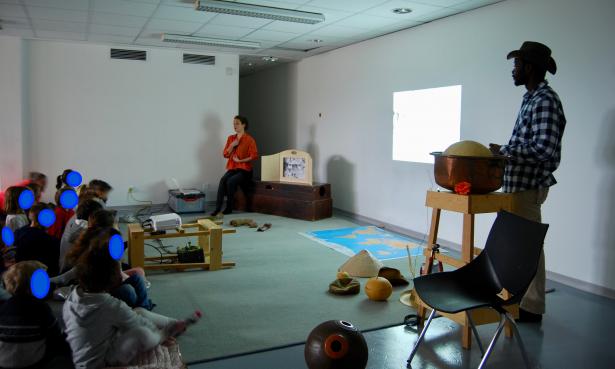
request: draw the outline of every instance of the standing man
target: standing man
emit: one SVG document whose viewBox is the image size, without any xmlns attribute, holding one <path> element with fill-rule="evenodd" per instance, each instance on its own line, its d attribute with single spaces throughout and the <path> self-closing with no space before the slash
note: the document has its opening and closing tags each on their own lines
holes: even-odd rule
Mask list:
<svg viewBox="0 0 615 369">
<path fill-rule="evenodd" d="M 546 199 L 549 187 L 557 183 L 552 173 L 558 168 L 561 156 L 561 142 L 566 122 L 562 105 L 558 96 L 545 79 L 546 72 L 556 74 L 556 64 L 551 55 L 551 50 L 545 45 L 537 42 L 525 41 L 519 50 L 510 51 L 506 59 L 514 58 L 513 80 L 516 86 L 524 85 L 527 91 L 523 97 L 522 104 L 510 139 L 507 145 L 490 144 L 490 150 L 494 153 L 509 157 L 505 170 L 503 185 L 504 192 L 513 194 L 513 213 L 534 221 L 541 222 L 541 206 Z M 519 321 L 532 322 L 540 322 L 545 311 L 545 264 L 543 251 L 541 255 L 537 272 L 520 304 Z"/>
</svg>

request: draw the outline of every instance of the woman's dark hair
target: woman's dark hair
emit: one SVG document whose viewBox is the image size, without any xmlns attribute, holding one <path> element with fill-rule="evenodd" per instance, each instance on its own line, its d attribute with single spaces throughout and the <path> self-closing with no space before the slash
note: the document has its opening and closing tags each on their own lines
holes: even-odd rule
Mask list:
<svg viewBox="0 0 615 369">
<path fill-rule="evenodd" d="M 113 227 L 115 220 L 115 212 L 113 211 L 102 209 L 103 210 L 98 210 L 91 214 L 88 220 L 88 226 L 91 228 L 102 228 Z"/>
<path fill-rule="evenodd" d="M 23 212 L 19 205 L 19 197 L 24 190 L 26 190 L 26 187 L 16 186 L 12 186 L 7 188 L 5 192 L 4 207 L 4 211 L 8 214 L 18 214 Z"/>
<path fill-rule="evenodd" d="M 233 118 L 239 120 L 244 127 L 244 130 L 248 130 L 249 125 L 248 120 L 246 117 L 239 115 L 237 115 Z"/>
<path fill-rule="evenodd" d="M 77 276 L 80 285 L 85 291 L 96 293 L 108 291 L 121 283 L 121 274 L 120 263 L 111 257 L 108 246 L 110 238 L 114 235 L 119 233 L 116 229 L 109 228 L 93 228 L 86 230 L 79 239 L 76 245 L 71 249 L 70 256 L 74 257 L 75 248 L 79 247 L 82 253 L 76 257 L 76 266 Z"/>
<path fill-rule="evenodd" d="M 106 182 L 102 180 L 96 179 L 94 179 L 90 181 L 87 188 L 96 192 L 108 192 L 112 190 L 113 189 L 111 185 L 110 185 Z"/>
<path fill-rule="evenodd" d="M 46 180 L 47 178 L 48 177 L 44 174 L 39 172 L 30 172 L 29 174 L 29 178 L 31 181 L 35 181 Z"/>
<path fill-rule="evenodd" d="M 69 186 L 66 182 L 66 181 L 68 174 L 72 172 L 72 170 L 70 169 L 65 169 L 62 174 L 57 176 L 56 183 L 56 189 L 60 190 L 62 187 Z"/>
<path fill-rule="evenodd" d="M 90 198 L 91 199 L 80 200 L 75 213 L 77 219 L 84 220 L 88 220 L 91 215 L 95 212 L 104 208 L 99 202 L 95 200 Z"/>
</svg>

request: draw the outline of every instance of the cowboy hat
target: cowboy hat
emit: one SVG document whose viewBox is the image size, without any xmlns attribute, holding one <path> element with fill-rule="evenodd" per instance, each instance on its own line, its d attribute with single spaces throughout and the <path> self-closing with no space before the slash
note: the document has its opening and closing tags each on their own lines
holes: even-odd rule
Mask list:
<svg viewBox="0 0 615 369">
<path fill-rule="evenodd" d="M 398 269 L 387 267 L 383 267 L 378 271 L 378 276 L 386 279 L 390 282 L 392 286 L 396 286 L 407 285 L 409 284 L 408 280 L 404 277 Z"/>
<path fill-rule="evenodd" d="M 525 41 L 519 50 L 515 50 L 508 53 L 507 59 L 518 58 L 532 63 L 546 70 L 552 74 L 555 74 L 557 67 L 555 61 L 551 56 L 551 49 L 542 43 L 530 41 Z"/>
</svg>

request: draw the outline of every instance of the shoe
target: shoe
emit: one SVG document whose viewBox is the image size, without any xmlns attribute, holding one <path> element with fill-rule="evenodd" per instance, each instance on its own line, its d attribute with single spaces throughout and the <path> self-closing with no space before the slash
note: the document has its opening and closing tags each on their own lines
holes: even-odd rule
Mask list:
<svg viewBox="0 0 615 369">
<path fill-rule="evenodd" d="M 223 210 L 222 213 L 226 215 L 230 214 L 232 213 L 232 209 L 231 208 L 227 208 Z"/>
<path fill-rule="evenodd" d="M 257 223 L 255 222 L 251 219 L 234 219 L 230 221 L 229 224 L 234 227 L 239 227 L 245 225 L 249 226 L 250 228 L 254 228 L 258 227 Z"/>
<path fill-rule="evenodd" d="M 519 308 L 519 318 L 515 321 L 524 323 L 537 323 L 542 321 L 542 314 L 536 314 L 528 311 L 521 308 Z"/>
<path fill-rule="evenodd" d="M 210 216 L 215 217 L 221 212 L 219 209 L 214 210 L 211 214 L 210 212 Z"/>
</svg>

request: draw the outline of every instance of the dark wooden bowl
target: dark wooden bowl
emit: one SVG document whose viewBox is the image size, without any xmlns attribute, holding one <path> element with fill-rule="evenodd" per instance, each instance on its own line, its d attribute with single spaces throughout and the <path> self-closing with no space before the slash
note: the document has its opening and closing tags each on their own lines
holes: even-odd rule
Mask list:
<svg viewBox="0 0 615 369">
<path fill-rule="evenodd" d="M 432 152 L 431 155 L 435 156 L 434 174 L 436 183 L 440 186 L 449 190 L 453 191 L 456 184 L 460 182 L 467 182 L 471 184 L 470 194 L 483 194 L 495 191 L 502 186 L 506 157 L 502 156 L 485 157 L 445 155 L 441 152 Z"/>
</svg>

